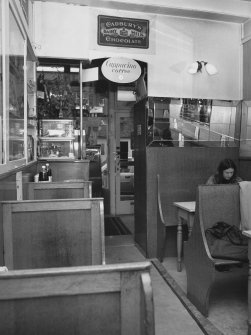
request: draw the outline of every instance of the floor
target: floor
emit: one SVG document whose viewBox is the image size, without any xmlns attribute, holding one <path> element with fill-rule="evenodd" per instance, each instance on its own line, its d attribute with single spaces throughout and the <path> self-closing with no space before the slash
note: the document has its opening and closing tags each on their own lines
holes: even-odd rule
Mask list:
<svg viewBox="0 0 251 335">
<path fill-rule="evenodd" d="M 227 283 L 219 280 L 217 285 L 211 296 L 208 320 L 225 335 L 247 335 L 248 326 L 247 322 L 248 316 L 248 306 L 247 299 L 248 295 L 247 288 L 247 269 L 243 268 L 244 269 L 232 270 L 229 274 L 229 279 Z M 177 272 L 176 265 L 176 258 L 164 258 L 163 265 L 168 273 L 175 281 L 186 295 L 186 272 L 184 266 L 181 272 Z"/>
<path fill-rule="evenodd" d="M 219 283 L 218 287 L 213 293 L 210 303 L 210 309 L 208 318 L 204 318 L 188 300 L 186 297 L 186 272 L 183 266 L 182 272 L 177 272 L 176 267 L 176 257 L 164 258 L 163 264 L 156 260 L 151 260 L 152 264 L 151 275 L 154 297 L 155 319 L 155 335 L 180 335 L 184 334 L 189 335 L 205 334 L 212 335 L 247 335 L 247 278 L 243 276 L 236 277 L 233 273 L 233 278 L 227 285 Z M 133 234 L 129 235 L 111 236 L 106 236 L 106 263 L 112 263 L 134 262 L 145 260 L 145 258 L 134 243 Z M 128 216 L 122 218 L 129 230 L 133 228 L 132 219 Z"/>
<path fill-rule="evenodd" d="M 151 268 L 151 275 L 154 299 L 155 319 L 155 335 L 179 335 L 186 334 L 201 335 L 203 333 L 195 322 L 190 316 L 187 310 L 185 309 L 180 301 L 163 279 L 154 266 Z M 106 251 L 106 264 L 117 263 L 144 261 L 145 258 L 134 244 L 132 235 L 124 235 L 122 236 L 112 236 L 106 237 L 106 243 L 105 247 Z"/>
</svg>

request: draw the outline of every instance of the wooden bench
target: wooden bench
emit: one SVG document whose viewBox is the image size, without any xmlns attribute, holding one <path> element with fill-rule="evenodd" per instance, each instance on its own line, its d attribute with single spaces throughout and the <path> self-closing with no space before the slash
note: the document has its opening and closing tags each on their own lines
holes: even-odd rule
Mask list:
<svg viewBox="0 0 251 335">
<path fill-rule="evenodd" d="M 241 266 L 243 262 L 236 260 L 216 259 L 211 256 L 205 234 L 205 230 L 218 222 L 223 221 L 231 225 L 240 225 L 240 212 L 239 189 L 239 185 L 214 185 L 210 186 L 204 185 L 199 185 L 197 191 L 196 204 L 196 208 L 193 228 L 188 241 L 184 245 L 184 259 L 187 277 L 187 296 L 192 303 L 197 307 L 200 312 L 206 316 L 208 315 L 210 294 L 213 287 L 216 282 L 218 276 L 226 275 L 226 278 L 230 273 L 221 271 L 222 267 L 226 268 L 235 266 Z"/>
<path fill-rule="evenodd" d="M 248 335 L 251 335 L 251 272 L 249 272 L 248 275 Z M 243 231 L 243 234 L 248 237 L 248 252 L 249 266 L 251 269 L 251 230 L 247 230 L 249 231 Z"/>
<path fill-rule="evenodd" d="M 20 201 L 7 201 L 1 203 L 1 209 L 3 228 L 4 247 L 2 251 L 4 256 L 4 265 L 11 269 L 27 269 L 84 265 L 103 264 L 105 259 L 104 250 L 104 217 L 103 198 L 98 198 L 84 199 L 80 198 L 78 199 L 26 200 Z"/>
<path fill-rule="evenodd" d="M 123 264 L 50 269 L 28 270 L 19 270 L 0 273 L 0 334 L 5 335 L 16 335 L 20 334 L 31 335 L 53 335 L 57 334 L 64 335 L 102 335 L 106 334 L 113 335 L 155 335 L 154 320 L 153 293 L 151 283 L 149 262 Z"/>
<path fill-rule="evenodd" d="M 38 182 L 40 183 L 30 182 L 23 186 L 27 188 L 27 200 L 40 199 L 56 199 L 79 198 L 92 198 L 92 182 L 88 181 L 83 181 L 69 182 L 60 181 L 56 182 Z"/>
</svg>

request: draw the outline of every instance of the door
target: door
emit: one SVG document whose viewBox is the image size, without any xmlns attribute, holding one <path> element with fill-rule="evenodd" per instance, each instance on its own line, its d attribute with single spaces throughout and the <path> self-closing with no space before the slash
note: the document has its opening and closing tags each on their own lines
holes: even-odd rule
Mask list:
<svg viewBox="0 0 251 335">
<path fill-rule="evenodd" d="M 116 125 L 115 130 L 116 151 L 115 160 L 115 192 L 116 214 L 134 214 L 134 163 L 132 143 L 133 131 L 134 126 L 133 123 L 134 121 L 132 112 L 128 110 L 129 111 L 120 111 L 115 114 Z"/>
</svg>

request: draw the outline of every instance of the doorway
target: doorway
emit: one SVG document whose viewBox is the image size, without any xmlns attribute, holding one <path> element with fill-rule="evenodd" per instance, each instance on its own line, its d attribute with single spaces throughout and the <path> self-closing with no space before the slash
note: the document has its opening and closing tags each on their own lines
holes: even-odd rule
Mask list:
<svg viewBox="0 0 251 335">
<path fill-rule="evenodd" d="M 116 215 L 125 214 L 134 214 L 134 161 L 132 144 L 133 128 L 134 127 L 133 122 L 134 121 L 130 111 L 125 111 L 116 113 L 116 117 L 115 138 L 116 143 L 115 184 L 115 193 L 116 211 Z"/>
</svg>

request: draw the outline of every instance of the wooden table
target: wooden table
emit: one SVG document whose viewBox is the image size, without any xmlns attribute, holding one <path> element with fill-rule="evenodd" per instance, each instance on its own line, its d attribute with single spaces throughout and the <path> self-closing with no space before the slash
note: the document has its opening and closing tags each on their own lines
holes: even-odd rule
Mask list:
<svg viewBox="0 0 251 335">
<path fill-rule="evenodd" d="M 176 206 L 177 210 L 177 218 L 178 222 L 177 231 L 177 271 L 181 272 L 181 258 L 183 241 L 182 226 L 183 220 L 187 223 L 189 235 L 191 234 L 191 232 L 194 220 L 195 208 L 195 201 L 190 201 L 188 202 L 173 202 L 174 206 Z"/>
</svg>

